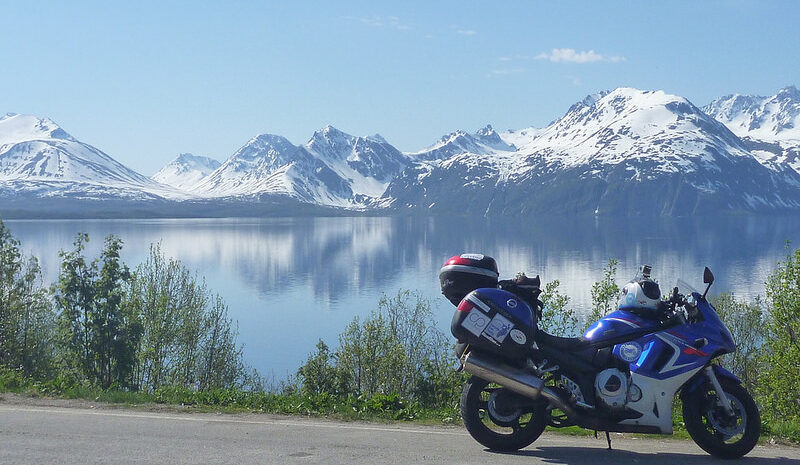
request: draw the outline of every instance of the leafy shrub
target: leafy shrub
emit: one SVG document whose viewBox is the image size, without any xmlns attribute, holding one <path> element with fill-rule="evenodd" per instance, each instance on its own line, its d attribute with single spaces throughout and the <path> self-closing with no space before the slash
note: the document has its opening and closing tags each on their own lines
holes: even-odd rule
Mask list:
<svg viewBox="0 0 800 465">
<path fill-rule="evenodd" d="M 566 337 L 575 335 L 579 326 L 577 318 L 573 309 L 567 307 L 570 298 L 559 291 L 560 280 L 555 280 L 546 284 L 539 298 L 543 304 L 542 317 L 538 324 L 539 328 L 548 333 L 562 337 Z"/>
<path fill-rule="evenodd" d="M 369 402 L 387 402 L 391 399 L 410 399 L 428 407 L 438 408 L 452 405 L 457 400 L 464 378 L 463 374 L 455 372 L 454 359 L 448 338 L 436 328 L 429 302 L 418 293 L 401 290 L 394 296 L 380 298 L 377 310 L 364 319 L 354 318 L 339 336 L 339 348 L 332 354 L 323 340 L 318 342 L 317 349 L 297 371 L 302 386 L 300 392 L 309 396 L 326 393 L 343 397 L 351 393 L 368 404 L 352 404 L 357 411 L 385 410 L 386 404 L 379 408 Z"/>
<path fill-rule="evenodd" d="M 723 364 L 735 374 L 741 378 L 746 388 L 753 391 L 758 382 L 758 377 L 762 370 L 758 359 L 762 352 L 762 348 L 766 341 L 765 306 L 763 301 L 759 296 L 749 302 L 739 299 L 728 293 L 723 293 L 712 298 L 712 303 L 721 319 L 730 331 L 737 346 L 737 350 L 733 353 L 722 357 Z"/>
<path fill-rule="evenodd" d="M 793 253 L 788 254 L 769 277 L 766 284 L 766 295 L 769 308 L 766 320 L 766 349 L 761 357 L 759 385 L 758 391 L 769 414 L 776 419 L 800 420 L 800 249 L 796 249 Z"/>
<path fill-rule="evenodd" d="M 593 284 L 591 289 L 592 307 L 592 311 L 586 323 L 586 328 L 615 309 L 620 291 L 619 287 L 615 281 L 618 261 L 614 259 L 609 259 L 608 263 L 603 269 L 603 276 L 601 280 Z"/>
</svg>

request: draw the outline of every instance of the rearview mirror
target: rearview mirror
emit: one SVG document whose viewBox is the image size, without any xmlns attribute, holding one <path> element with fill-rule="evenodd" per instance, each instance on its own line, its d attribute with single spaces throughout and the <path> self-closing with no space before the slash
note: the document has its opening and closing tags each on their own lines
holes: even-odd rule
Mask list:
<svg viewBox="0 0 800 465">
<path fill-rule="evenodd" d="M 710 269 L 707 267 L 705 267 L 703 276 L 704 282 L 707 286 L 704 293 L 703 292 L 702 298 L 705 299 L 708 292 L 711 286 L 714 281 L 714 276 Z"/>
<path fill-rule="evenodd" d="M 712 284 L 714 281 L 714 276 L 710 269 L 706 266 L 704 270 L 703 280 L 704 284 Z"/>
</svg>

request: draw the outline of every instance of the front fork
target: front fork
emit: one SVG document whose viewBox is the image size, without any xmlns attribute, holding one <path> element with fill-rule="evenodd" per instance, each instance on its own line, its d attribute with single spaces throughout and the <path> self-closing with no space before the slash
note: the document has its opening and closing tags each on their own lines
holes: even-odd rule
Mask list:
<svg viewBox="0 0 800 465">
<path fill-rule="evenodd" d="M 710 365 L 705 368 L 705 373 L 709 380 L 712 384 L 717 394 L 720 403 L 728 415 L 733 415 L 733 411 L 730 400 L 722 388 L 720 383 L 711 365 Z"/>
</svg>

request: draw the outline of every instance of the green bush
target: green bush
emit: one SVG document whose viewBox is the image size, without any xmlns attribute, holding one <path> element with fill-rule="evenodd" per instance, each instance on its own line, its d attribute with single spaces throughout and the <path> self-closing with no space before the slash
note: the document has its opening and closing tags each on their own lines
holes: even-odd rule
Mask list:
<svg viewBox="0 0 800 465">
<path fill-rule="evenodd" d="M 728 293 L 723 293 L 711 299 L 712 303 L 721 319 L 729 329 L 737 346 L 737 350 L 733 353 L 722 356 L 722 363 L 735 374 L 741 378 L 745 386 L 749 391 L 753 392 L 758 383 L 759 375 L 763 371 L 763 367 L 759 366 L 759 358 L 766 340 L 766 312 L 763 300 L 759 296 L 749 302 L 739 299 Z"/>
<path fill-rule="evenodd" d="M 567 307 L 570 298 L 559 291 L 560 282 L 555 280 L 546 284 L 539 298 L 543 304 L 542 317 L 538 323 L 539 329 L 551 334 L 563 337 L 567 337 L 576 335 L 579 324 L 578 320 L 573 309 Z"/>
<path fill-rule="evenodd" d="M 55 356 L 54 314 L 47 290 L 43 285 L 38 259 L 34 257 L 24 258 L 19 249 L 20 244 L 0 220 L 0 368 L 4 367 L 13 370 L 19 370 L 26 376 L 48 377 L 53 375 Z"/>
<path fill-rule="evenodd" d="M 608 263 L 603 269 L 603 276 L 601 280 L 593 284 L 591 289 L 592 307 L 592 311 L 586 323 L 585 330 L 593 323 L 606 315 L 616 309 L 620 291 L 620 287 L 615 282 L 618 261 L 614 259 L 609 259 Z"/>
<path fill-rule="evenodd" d="M 352 406 L 359 411 L 372 411 L 378 408 L 368 402 L 387 402 L 391 399 L 409 399 L 428 408 L 448 408 L 457 401 L 465 375 L 455 372 L 455 360 L 448 338 L 436 328 L 429 302 L 417 293 L 402 290 L 392 297 L 382 296 L 377 310 L 364 319 L 354 318 L 339 336 L 339 348 L 332 354 L 324 341 L 319 341 L 316 350 L 299 369 L 297 373 L 301 385 L 300 392 L 309 396 L 328 394 L 341 397 L 353 394 L 369 404 Z M 377 410 L 385 410 L 385 405 Z"/>
<path fill-rule="evenodd" d="M 762 375 L 759 381 L 759 394 L 768 414 L 777 419 L 800 421 L 800 248 L 786 257 L 769 277 L 766 284 L 766 295 L 769 308 L 766 320 L 766 345 L 760 371 Z"/>
</svg>

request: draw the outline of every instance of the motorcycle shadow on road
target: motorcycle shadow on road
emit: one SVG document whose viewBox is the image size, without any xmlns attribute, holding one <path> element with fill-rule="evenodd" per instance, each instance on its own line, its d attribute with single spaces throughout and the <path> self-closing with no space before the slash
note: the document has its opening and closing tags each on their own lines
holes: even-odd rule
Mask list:
<svg viewBox="0 0 800 465">
<path fill-rule="evenodd" d="M 621 449 L 608 450 L 604 448 L 588 447 L 579 447 L 543 446 L 539 448 L 521 450 L 514 452 L 504 452 L 485 450 L 493 454 L 524 456 L 539 459 L 542 463 L 555 464 L 580 465 L 618 464 L 623 463 L 640 463 L 648 465 L 668 465 L 719 464 L 721 460 L 705 454 L 698 449 L 698 454 L 692 454 L 673 452 L 637 452 Z M 730 463 L 742 463 L 762 465 L 798 464 L 797 458 L 779 457 L 758 457 L 746 456 L 741 459 L 723 462 Z M 684 447 L 680 442 L 676 442 L 674 446 L 670 444 L 668 447 L 678 449 Z M 781 454 L 780 450 L 775 452 Z"/>
</svg>

